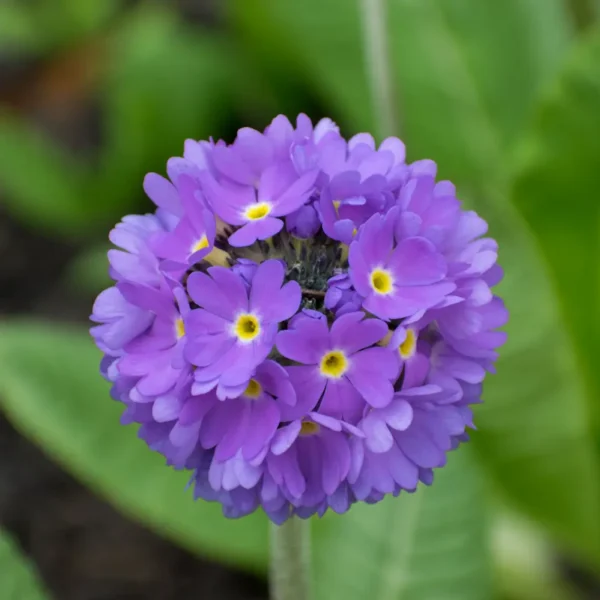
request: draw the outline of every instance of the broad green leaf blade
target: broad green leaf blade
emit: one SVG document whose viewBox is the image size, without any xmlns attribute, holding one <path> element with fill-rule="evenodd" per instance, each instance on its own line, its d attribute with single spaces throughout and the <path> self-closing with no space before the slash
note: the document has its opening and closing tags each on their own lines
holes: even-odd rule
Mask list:
<svg viewBox="0 0 600 600">
<path fill-rule="evenodd" d="M 38 226 L 52 232 L 68 234 L 87 223 L 90 209 L 84 193 L 84 184 L 85 178 L 81 166 L 61 152 L 60 148 L 16 116 L 0 112 L 0 191 L 4 205 L 16 216 L 32 226 Z"/>
<path fill-rule="evenodd" d="M 229 107 L 232 62 L 226 45 L 222 39 L 210 32 L 197 33 L 178 21 L 174 12 L 156 5 L 143 4 L 122 21 L 111 38 L 108 73 L 103 92 L 106 120 L 106 142 L 101 154 L 98 176 L 94 184 L 94 199 L 99 204 L 107 203 L 123 212 L 132 208 L 142 195 L 142 184 L 145 173 L 153 170 L 164 173 L 167 158 L 182 155 L 185 138 L 206 139 L 220 129 Z"/>
<path fill-rule="evenodd" d="M 90 246 L 82 250 L 81 253 L 74 257 L 67 267 L 64 276 L 64 281 L 69 290 L 89 297 L 90 294 L 98 294 L 103 290 L 114 284 L 109 274 L 109 264 L 107 258 L 107 253 L 111 247 L 108 243 Z"/>
<path fill-rule="evenodd" d="M 361 44 L 360 23 L 356 0 L 330 0 L 326 3 L 315 0 L 257 0 L 250 2 L 243 0 L 233 0 L 229 4 L 229 15 L 240 37 L 245 43 L 244 51 L 255 54 L 261 62 L 273 70 L 283 83 L 283 94 L 289 83 L 304 82 L 330 106 L 335 109 L 335 117 L 341 122 L 355 129 L 367 130 L 372 127 L 374 120 L 374 111 L 371 103 Z"/>
<path fill-rule="evenodd" d="M 391 51 L 400 92 L 404 128 L 403 133 L 411 158 L 431 157 L 438 162 L 442 175 L 474 184 L 482 180 L 503 182 L 503 155 L 529 114 L 538 90 L 556 70 L 570 34 L 561 0 L 510 0 L 499 3 L 494 2 L 427 0 L 418 3 L 407 0 L 390 0 L 390 19 Z"/>
<path fill-rule="evenodd" d="M 556 551 L 543 530 L 533 525 L 530 521 L 500 507 L 495 503 L 494 507 L 492 552 L 494 563 L 494 576 L 496 587 L 504 600 L 575 600 L 581 597 L 574 588 L 572 581 L 568 581 L 557 567 Z"/>
<path fill-rule="evenodd" d="M 135 427 L 119 425 L 120 406 L 108 396 L 108 387 L 98 373 L 99 354 L 86 332 L 62 328 L 39 322 L 3 323 L 0 327 L 0 402 L 13 423 L 72 473 L 129 515 L 193 551 L 253 569 L 263 567 L 266 560 L 266 521 L 261 515 L 254 515 L 237 521 L 225 519 L 221 514 L 220 505 L 193 500 L 191 492 L 184 490 L 191 474 L 172 470 L 166 466 L 163 458 L 149 450 L 136 436 Z"/>
<path fill-rule="evenodd" d="M 56 4 L 60 5 L 62 16 L 69 28 L 69 30 L 78 35 L 85 35 L 95 31 L 106 23 L 118 10 L 122 0 L 104 0 L 101 2 L 82 2 L 79 0 L 57 0 Z M 47 4 L 53 7 L 56 12 L 56 6 L 53 2 Z"/>
<path fill-rule="evenodd" d="M 4 52 L 17 51 L 20 53 L 33 51 L 38 49 L 41 44 L 39 33 L 36 29 L 31 18 L 30 12 L 27 8 L 20 4 L 13 3 L 4 1 L 0 6 L 0 49 Z"/>
<path fill-rule="evenodd" d="M 36 575 L 34 571 L 30 566 L 26 558 L 22 556 L 17 547 L 7 533 L 0 530 L 0 592 L 3 600 L 43 600 L 47 597 L 39 583 Z"/>
<path fill-rule="evenodd" d="M 555 536 L 573 550 L 596 562 L 600 561 L 600 507 L 599 468 L 589 429 L 589 413 L 579 366 L 562 320 L 546 266 L 531 235 L 506 197 L 490 192 L 486 200 L 473 203 L 491 224 L 490 232 L 499 242 L 501 263 L 505 269 L 505 278 L 497 293 L 504 298 L 510 311 L 510 321 L 507 327 L 508 343 L 501 349 L 497 375 L 489 376 L 484 385 L 484 405 L 475 410 L 479 430 L 475 436 L 476 446 L 489 472 L 512 501 L 533 518 L 548 526 Z"/>
<path fill-rule="evenodd" d="M 598 274 L 600 206 L 598 199 L 600 179 L 600 29 L 585 36 L 575 48 L 556 83 L 542 99 L 532 126 L 523 139 L 512 196 L 515 205 L 524 216 L 535 235 L 550 267 L 554 285 L 558 291 L 563 315 L 575 340 L 579 363 L 585 372 L 597 423 L 600 424 L 600 378 L 595 360 L 600 353 L 600 291 Z"/>
<path fill-rule="evenodd" d="M 317 600 L 470 600 L 489 600 L 492 596 L 485 512 L 480 473 L 470 459 L 468 447 L 450 454 L 448 466 L 436 471 L 436 480 L 431 488 L 420 487 L 413 495 L 403 494 L 398 498 L 389 497 L 377 505 L 357 504 L 346 515 L 326 517 L 315 534 L 314 563 L 316 596 Z"/>
</svg>

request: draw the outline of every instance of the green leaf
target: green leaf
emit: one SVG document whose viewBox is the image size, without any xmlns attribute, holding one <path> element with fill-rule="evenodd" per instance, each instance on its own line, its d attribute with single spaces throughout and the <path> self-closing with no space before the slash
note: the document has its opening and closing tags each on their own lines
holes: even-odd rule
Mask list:
<svg viewBox="0 0 600 600">
<path fill-rule="evenodd" d="M 209 32 L 198 33 L 179 22 L 172 11 L 149 4 L 140 7 L 121 22 L 110 43 L 108 75 L 103 93 L 106 117 L 105 143 L 100 159 L 100 168 L 94 186 L 94 195 L 99 203 L 107 203 L 124 211 L 141 197 L 143 176 L 149 171 L 156 170 L 164 174 L 167 158 L 182 155 L 184 140 L 188 138 L 202 139 L 212 135 L 227 116 L 231 67 L 228 48 L 221 38 Z"/>
<path fill-rule="evenodd" d="M 191 474 L 176 471 L 166 466 L 162 457 L 152 452 L 135 436 L 135 427 L 119 425 L 120 405 L 109 398 L 109 389 L 98 373 L 99 354 L 88 335 L 80 330 L 66 329 L 39 322 L 2 323 L 0 327 L 0 400 L 11 421 L 24 433 L 41 446 L 65 468 L 101 494 L 131 517 L 147 524 L 160 533 L 189 549 L 228 562 L 254 569 L 264 566 L 266 559 L 266 523 L 262 515 L 254 515 L 237 521 L 224 519 L 218 504 L 193 501 L 191 492 L 184 490 Z"/>
<path fill-rule="evenodd" d="M 600 426 L 600 378 L 595 359 L 600 353 L 600 290 L 598 274 L 600 206 L 597 195 L 600 180 L 598 173 L 600 150 L 600 30 L 596 29 L 584 37 L 571 54 L 556 83 L 541 100 L 532 126 L 523 139 L 512 196 L 513 201 L 533 231 L 549 265 L 555 289 L 559 292 L 563 317 L 569 325 L 571 334 L 576 342 L 577 360 L 585 375 L 597 422 Z"/>
<path fill-rule="evenodd" d="M 26 559 L 21 554 L 12 540 L 7 533 L 0 530 L 0 588 L 3 600 L 43 600 L 47 597 L 39 583 L 36 575 Z"/>
<path fill-rule="evenodd" d="M 9 3 L 5 1 L 0 6 L 0 48 L 4 52 L 14 50 L 18 50 L 19 52 L 36 50 L 41 45 L 39 39 L 39 32 L 37 31 L 31 18 L 30 12 L 26 7 L 13 3 Z"/>
<path fill-rule="evenodd" d="M 13 214 L 27 223 L 54 232 L 69 233 L 88 222 L 89 209 L 84 192 L 84 184 L 85 178 L 80 165 L 61 152 L 59 148 L 30 125 L 15 116 L 0 111 L 0 187 L 5 205 Z"/>
<path fill-rule="evenodd" d="M 316 532 L 315 558 L 314 563 L 317 600 L 406 600 L 490 600 L 492 593 L 484 505 L 482 501 L 481 476 L 469 456 L 469 449 L 465 447 L 450 455 L 448 465 L 436 472 L 436 480 L 431 488 L 420 487 L 415 494 L 401 494 L 399 498 L 389 497 L 377 505 L 358 504 L 343 516 L 327 516 Z"/>
<path fill-rule="evenodd" d="M 571 549 L 595 561 L 600 560 L 600 517 L 597 508 L 600 504 L 599 470 L 589 429 L 589 414 L 580 370 L 558 308 L 545 265 L 534 241 L 513 207 L 501 197 L 490 193 L 480 211 L 491 224 L 491 233 L 499 242 L 505 279 L 496 292 L 504 298 L 510 311 L 510 321 L 507 327 L 508 343 L 501 349 L 497 375 L 488 378 L 484 386 L 485 404 L 476 410 L 479 431 L 475 438 L 476 446 L 489 472 L 513 502 L 533 518 L 548 526 L 555 536 Z"/>
<path fill-rule="evenodd" d="M 508 200 L 512 161 L 511 150 L 520 129 L 529 118 L 536 96 L 557 70 L 571 33 L 563 3 L 557 0 L 514 0 L 498 3 L 469 0 L 390 0 L 388 20 L 392 57 L 405 139 L 411 159 L 430 157 L 438 162 L 441 175 L 455 180 L 461 197 L 468 196 L 471 204 L 490 224 L 490 234 L 499 241 L 506 280 L 499 289 L 512 314 L 507 330 L 509 342 L 501 351 L 497 376 L 487 379 L 484 396 L 486 403 L 475 415 L 480 429 L 476 446 L 488 471 L 504 494 L 518 507 L 550 528 L 555 537 L 590 560 L 600 561 L 599 471 L 589 430 L 589 417 L 581 373 L 548 276 L 547 267 L 529 228 Z M 357 5 L 338 0 L 326 3 L 310 0 L 259 1 L 255 19 L 242 0 L 237 0 L 238 26 L 248 32 L 248 38 L 271 46 L 271 52 L 304 65 L 302 75 L 329 100 L 335 116 L 352 123 L 351 129 L 371 127 L 374 118 L 364 93 L 366 83 L 360 51 L 360 24 Z M 568 180 L 569 174 L 562 168 L 555 174 Z"/>
<path fill-rule="evenodd" d="M 65 274 L 65 282 L 74 293 L 85 294 L 98 294 L 103 290 L 114 284 L 109 275 L 109 264 L 107 258 L 107 252 L 111 247 L 108 243 L 94 245 L 86 248 L 71 261 L 67 267 Z"/>
<path fill-rule="evenodd" d="M 449 163 L 443 168 L 454 173 L 482 173 L 489 163 L 497 159 L 500 149 L 511 141 L 528 115 L 539 87 L 554 71 L 566 47 L 571 32 L 561 0 L 509 0 L 499 3 L 464 0 L 388 0 L 388 20 L 393 70 L 404 137 L 409 141 L 409 152 L 415 157 L 444 155 Z M 234 22 L 251 45 L 250 49 L 283 64 L 297 65 L 308 84 L 317 89 L 334 110 L 333 116 L 350 125 L 351 130 L 374 129 L 375 114 L 371 104 L 363 54 L 359 2 L 307 0 L 301 3 L 294 0 L 258 0 L 251 3 L 235 0 L 231 12 Z"/>
<path fill-rule="evenodd" d="M 527 520 L 496 505 L 493 522 L 493 554 L 496 586 L 506 600 L 575 600 L 581 596 L 575 590 L 572 581 L 568 581 L 557 567 L 556 551 L 542 531 Z"/>
<path fill-rule="evenodd" d="M 51 7 L 56 11 L 56 3 L 60 6 L 61 16 L 68 25 L 70 31 L 82 36 L 90 33 L 102 26 L 116 13 L 123 0 L 109 0 L 82 2 L 79 0 L 56 0 L 53 2 L 47 2 L 46 5 Z"/>
</svg>

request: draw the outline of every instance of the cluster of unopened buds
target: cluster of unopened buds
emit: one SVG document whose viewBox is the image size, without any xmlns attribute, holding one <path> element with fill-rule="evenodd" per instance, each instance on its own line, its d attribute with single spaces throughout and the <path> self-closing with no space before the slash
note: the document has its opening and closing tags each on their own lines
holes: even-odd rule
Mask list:
<svg viewBox="0 0 600 600">
<path fill-rule="evenodd" d="M 167 161 L 168 179 L 149 173 L 143 187 L 157 208 L 152 214 L 127 216 L 111 231 L 110 272 L 116 284 L 100 294 L 94 305 L 92 335 L 104 355 L 100 371 L 112 384 L 112 397 L 125 405 L 122 423 L 140 423 L 139 436 L 173 466 L 191 470 L 195 497 L 220 502 L 227 517 L 240 517 L 261 508 L 277 524 L 294 515 L 304 518 L 327 511 L 345 512 L 357 500 L 371 503 L 433 481 L 433 469 L 445 465 L 447 453 L 467 438 L 466 428 L 473 427 L 471 405 L 479 402 L 485 373 L 491 369 L 506 335 L 497 329 L 508 320 L 503 303 L 490 289 L 501 280 L 496 241 L 484 236 L 488 226 L 476 213 L 463 210 L 450 181 L 436 181 L 436 164 L 429 160 L 405 163 L 405 147 L 398 138 L 388 138 L 377 147 L 370 134 L 358 134 L 346 142 L 333 122 L 325 118 L 315 126 L 302 114 L 294 126 L 280 115 L 263 132 L 242 128 L 233 143 L 187 140 L 183 157 Z"/>
</svg>

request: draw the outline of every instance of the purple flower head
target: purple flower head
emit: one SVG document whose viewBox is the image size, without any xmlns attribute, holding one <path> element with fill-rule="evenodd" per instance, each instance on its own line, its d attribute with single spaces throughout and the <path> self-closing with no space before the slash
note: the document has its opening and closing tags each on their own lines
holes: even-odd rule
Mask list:
<svg viewBox="0 0 600 600">
<path fill-rule="evenodd" d="M 138 436 L 173 468 L 190 470 L 195 497 L 222 504 L 224 515 L 238 519 L 261 508 L 273 522 L 346 511 L 356 502 L 372 503 L 433 482 L 433 470 L 445 465 L 447 453 L 468 440 L 467 429 L 474 427 L 471 407 L 480 402 L 485 378 L 494 368 L 509 313 L 493 290 L 502 277 L 496 241 L 486 236 L 487 224 L 477 213 L 463 210 L 453 183 L 436 180 L 437 165 L 429 159 L 406 164 L 404 143 L 391 137 L 377 146 L 372 136 L 362 133 L 346 141 L 329 118 L 315 124 L 301 114 L 293 125 L 285 116 L 277 116 L 263 132 L 244 127 L 232 143 L 186 140 L 183 155 L 167 161 L 168 179 L 151 172 L 144 181 L 144 190 L 157 207 L 154 214 L 126 216 L 111 233 L 110 274 L 116 284 L 101 293 L 93 306 L 91 335 L 103 354 L 99 371 L 112 384 L 110 396 L 124 406 L 121 422 L 139 424 Z"/>
</svg>

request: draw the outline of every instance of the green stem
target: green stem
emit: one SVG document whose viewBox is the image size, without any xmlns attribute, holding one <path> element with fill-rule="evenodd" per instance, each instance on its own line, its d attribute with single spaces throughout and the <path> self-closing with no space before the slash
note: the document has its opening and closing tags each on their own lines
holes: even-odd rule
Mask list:
<svg viewBox="0 0 600 600">
<path fill-rule="evenodd" d="M 388 40 L 386 8 L 387 10 L 387 0 L 360 0 L 362 13 L 363 35 L 363 42 L 368 76 L 370 80 L 373 107 L 375 111 L 375 119 L 379 129 L 377 133 L 381 138 L 399 134 L 398 127 L 396 105 L 392 83 L 389 47 Z"/>
<path fill-rule="evenodd" d="M 281 526 L 271 525 L 270 568 L 270 580 L 271 600 L 310 600 L 310 522 L 293 517 L 287 521 Z"/>
</svg>

